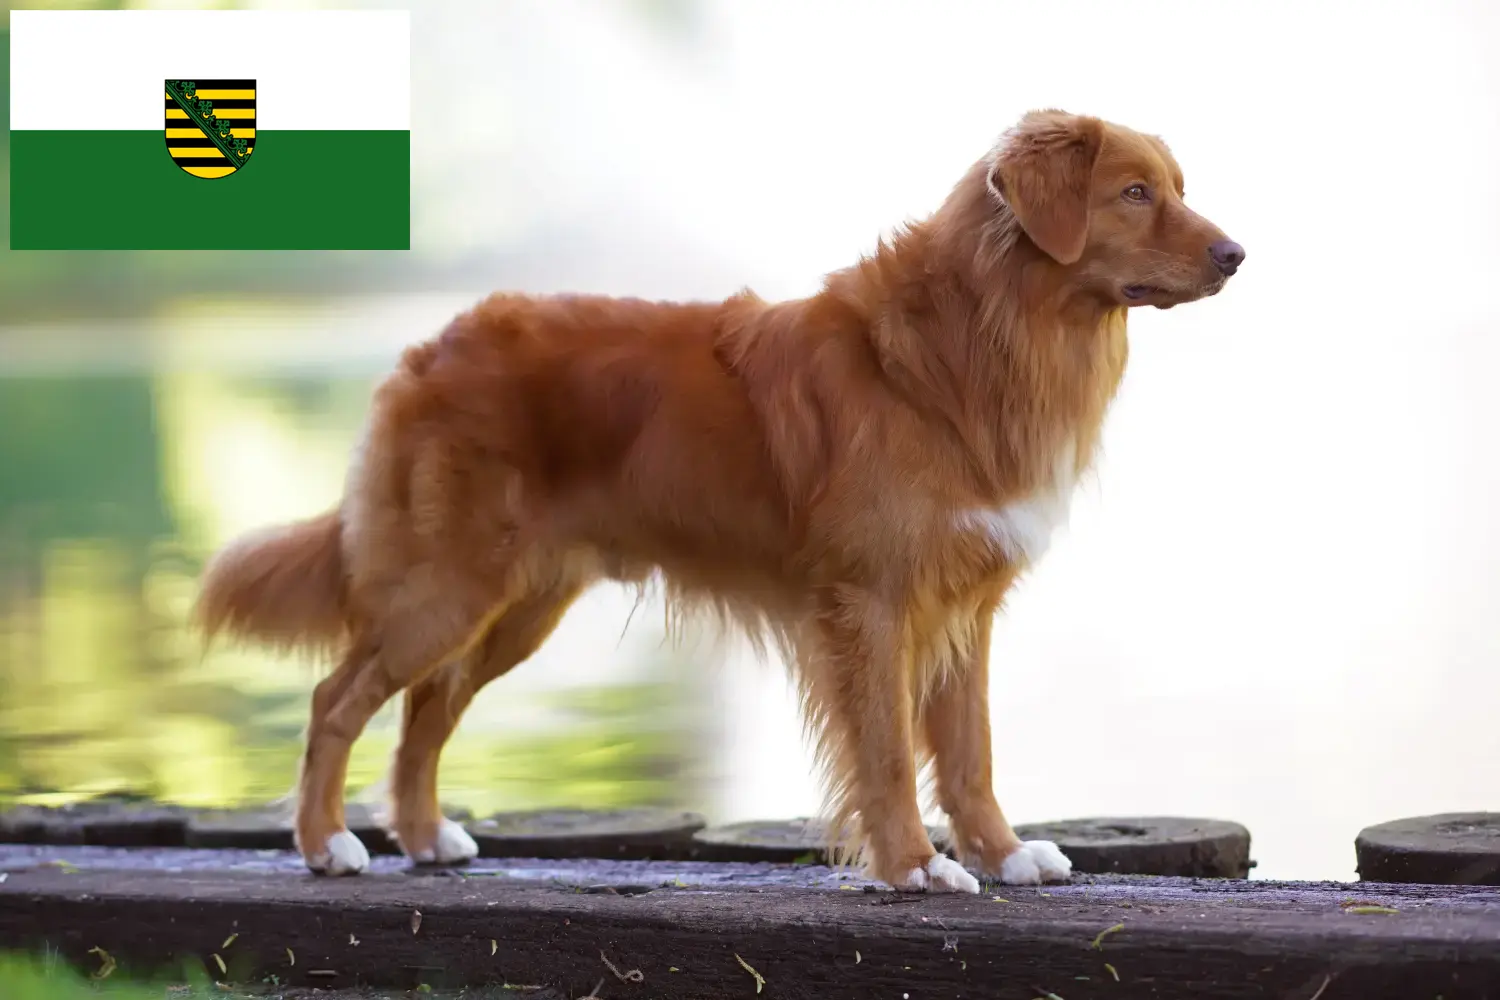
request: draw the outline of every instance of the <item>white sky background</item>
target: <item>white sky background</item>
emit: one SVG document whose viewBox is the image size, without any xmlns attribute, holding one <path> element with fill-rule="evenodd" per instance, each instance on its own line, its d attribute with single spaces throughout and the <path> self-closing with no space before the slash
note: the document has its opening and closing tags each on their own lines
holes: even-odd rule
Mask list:
<svg viewBox="0 0 1500 1000">
<path fill-rule="evenodd" d="M 994 636 L 997 789 L 1013 822 L 1109 814 L 1213 815 L 1249 825 L 1260 877 L 1352 878 L 1354 834 L 1364 825 L 1409 814 L 1500 808 L 1500 425 L 1497 267 L 1500 263 L 1500 69 L 1500 5 L 1471 2 L 1054 3 L 706 0 L 699 34 L 677 39 L 647 32 L 622 0 L 505 2 L 412 1 L 412 115 L 417 249 L 442 256 L 484 247 L 540 248 L 494 284 L 679 298 L 720 296 L 747 284 L 768 298 L 807 294 L 901 220 L 927 214 L 995 137 L 1029 107 L 1060 106 L 1162 134 L 1185 169 L 1188 201 L 1247 247 L 1247 264 L 1218 298 L 1169 311 L 1133 312 L 1130 371 L 1108 425 L 1098 475 L 1078 495 L 1071 526 L 1011 603 Z M 817 801 L 792 704 L 778 673 L 737 658 L 725 673 L 716 821 L 806 813 Z M 619 652 L 629 600 L 604 590 L 580 605 L 526 674 L 592 676 Z"/>
</svg>

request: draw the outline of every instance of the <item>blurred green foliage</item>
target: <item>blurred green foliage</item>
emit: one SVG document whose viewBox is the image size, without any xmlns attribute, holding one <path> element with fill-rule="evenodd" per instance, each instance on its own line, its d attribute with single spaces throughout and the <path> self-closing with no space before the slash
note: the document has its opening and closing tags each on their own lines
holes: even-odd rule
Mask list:
<svg viewBox="0 0 1500 1000">
<path fill-rule="evenodd" d="M 512 1000 L 520 994 L 535 1000 L 557 1000 L 562 994 L 555 990 L 501 985 L 453 990 L 420 985 L 415 990 L 288 988 L 273 974 L 255 982 L 218 982 L 205 969 L 190 967 L 179 976 L 133 976 L 116 967 L 105 977 L 98 973 L 109 965 L 96 955 L 91 955 L 94 967 L 86 974 L 67 965 L 54 952 L 36 956 L 0 953 L 0 996 L 7 1000 L 149 1000 L 189 1000 L 206 997 L 222 1000 L 344 1000 L 415 998 L 427 1000 Z"/>
<path fill-rule="evenodd" d="M 296 661 L 251 651 L 204 654 L 184 626 L 200 568 L 224 529 L 211 523 L 222 504 L 241 500 L 234 486 L 218 480 L 205 459 L 223 450 L 221 428 L 250 428 L 271 456 L 297 454 L 336 481 L 362 416 L 364 377 L 178 376 L 148 370 L 134 373 L 0 376 L 0 513 L 0 798 L 125 792 L 202 805 L 228 805 L 279 798 L 294 782 L 309 691 L 319 674 Z M 444 756 L 444 797 L 473 809 L 695 804 L 694 672 L 692 665 L 654 649 L 629 684 L 612 683 L 603 662 L 598 686 L 548 691 L 527 705 L 552 721 L 523 730 L 487 721 L 479 704 Z M 383 777 L 397 737 L 393 704 L 356 746 L 350 785 L 371 786 Z"/>
<path fill-rule="evenodd" d="M 223 997 L 206 974 L 185 975 L 169 984 L 116 976 L 112 968 L 108 976 L 89 978 L 50 955 L 36 956 L 0 953 L 0 995 L 10 1000 L 93 1000 L 100 997 L 121 1000 L 160 1000 L 164 996 L 206 995 L 212 991 Z M 113 960 L 109 962 L 100 961 L 99 970 L 109 968 Z"/>
</svg>

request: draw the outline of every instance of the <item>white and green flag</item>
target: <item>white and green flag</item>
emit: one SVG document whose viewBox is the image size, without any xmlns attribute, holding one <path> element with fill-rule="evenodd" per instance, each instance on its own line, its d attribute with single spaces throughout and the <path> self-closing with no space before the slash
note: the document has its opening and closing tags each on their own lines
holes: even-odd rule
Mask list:
<svg viewBox="0 0 1500 1000">
<path fill-rule="evenodd" d="M 11 233 L 12 249 L 407 249 L 410 240 L 409 19 L 405 11 L 12 10 L 10 31 Z"/>
</svg>

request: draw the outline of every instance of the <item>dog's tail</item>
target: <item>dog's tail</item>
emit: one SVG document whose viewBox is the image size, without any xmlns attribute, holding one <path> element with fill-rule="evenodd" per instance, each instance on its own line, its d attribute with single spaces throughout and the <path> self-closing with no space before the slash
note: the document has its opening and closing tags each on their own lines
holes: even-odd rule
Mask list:
<svg viewBox="0 0 1500 1000">
<path fill-rule="evenodd" d="M 194 613 L 195 624 L 209 643 L 222 632 L 280 649 L 303 648 L 321 652 L 337 648 L 346 635 L 344 610 L 346 589 L 339 513 L 335 510 L 316 517 L 241 537 L 221 550 L 206 568 Z"/>
</svg>

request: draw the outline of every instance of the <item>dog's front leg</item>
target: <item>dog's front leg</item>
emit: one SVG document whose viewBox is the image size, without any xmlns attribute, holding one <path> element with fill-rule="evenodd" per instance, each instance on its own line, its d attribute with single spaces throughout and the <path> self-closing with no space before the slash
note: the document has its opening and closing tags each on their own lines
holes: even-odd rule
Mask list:
<svg viewBox="0 0 1500 1000">
<path fill-rule="evenodd" d="M 868 874 L 904 891 L 978 892 L 978 882 L 962 866 L 936 851 L 921 820 L 916 787 L 910 653 L 904 639 L 900 612 L 871 595 L 842 590 L 825 601 L 817 619 L 819 647 L 813 667 L 812 692 L 824 719 L 823 749 L 833 772 L 835 797 L 840 801 L 836 819 L 846 822 L 856 816 L 864 839 Z"/>
<path fill-rule="evenodd" d="M 933 754 L 938 803 L 950 819 L 950 838 L 961 862 L 1007 884 L 1035 884 L 1068 879 L 1072 864 L 1051 841 L 1021 841 L 1003 814 L 993 790 L 991 737 L 989 717 L 988 665 L 991 629 L 996 602 L 983 605 L 971 629 L 971 646 L 950 671 L 944 672 L 922 706 L 922 730 Z"/>
</svg>

